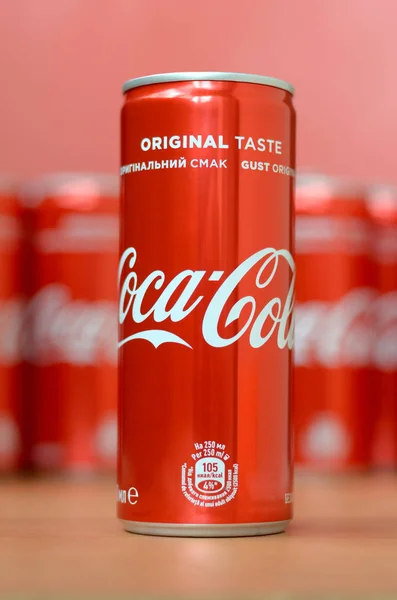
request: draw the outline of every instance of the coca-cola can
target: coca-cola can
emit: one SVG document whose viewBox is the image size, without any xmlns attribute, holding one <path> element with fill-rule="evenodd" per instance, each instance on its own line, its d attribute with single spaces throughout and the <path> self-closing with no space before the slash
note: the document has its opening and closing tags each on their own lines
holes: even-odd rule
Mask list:
<svg viewBox="0 0 397 600">
<path fill-rule="evenodd" d="M 22 437 L 23 425 L 22 387 L 23 379 L 23 366 L 21 346 L 21 323 L 23 307 L 23 280 L 21 271 L 23 251 L 23 231 L 21 206 L 17 198 L 17 183 L 4 176 L 0 178 L 0 470 L 1 474 L 13 472 L 22 465 L 23 441 Z"/>
<path fill-rule="evenodd" d="M 373 463 L 376 468 L 397 468 L 397 187 L 388 185 L 374 185 L 368 189 L 368 205 L 375 227 L 375 254 L 377 269 L 378 296 L 374 308 L 374 315 L 376 326 L 376 342 L 374 348 L 374 364 L 378 371 L 378 380 L 376 401 L 380 404 L 380 408 L 377 421 L 373 457 Z"/>
<path fill-rule="evenodd" d="M 31 460 L 32 467 L 40 471 L 80 474 L 116 468 L 117 435 L 117 288 L 119 183 L 117 176 L 82 174 L 54 174 L 29 183 L 23 193 L 30 232 L 31 252 L 27 270 L 30 277 L 29 299 L 26 311 L 26 322 L 30 334 L 24 349 L 25 360 L 30 366 L 29 381 L 32 411 Z"/>
<path fill-rule="evenodd" d="M 376 406 L 372 355 L 374 339 L 373 305 L 375 298 L 375 267 L 372 254 L 373 232 L 363 190 L 353 182 L 318 174 L 303 174 L 297 178 L 296 199 L 296 260 L 297 268 L 295 366 L 295 456 L 297 466 L 312 470 L 335 472 L 369 468 Z"/>
<path fill-rule="evenodd" d="M 295 141 L 295 114 L 292 104 L 292 86 L 272 78 L 231 73 L 176 73 L 129 80 L 124 86 L 125 99 L 121 122 L 121 255 L 119 267 L 119 443 L 117 503 L 119 517 L 127 531 L 157 535 L 194 536 L 240 536 L 283 532 L 292 516 L 292 461 L 290 405 L 295 267 L 292 254 Z"/>
</svg>

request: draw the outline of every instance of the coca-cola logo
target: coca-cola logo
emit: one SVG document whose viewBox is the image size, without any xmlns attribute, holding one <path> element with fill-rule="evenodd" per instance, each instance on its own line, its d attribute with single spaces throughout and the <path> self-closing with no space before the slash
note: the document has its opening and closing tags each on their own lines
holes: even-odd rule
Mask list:
<svg viewBox="0 0 397 600">
<path fill-rule="evenodd" d="M 91 365 L 102 361 L 113 363 L 117 362 L 117 307 L 114 302 L 103 300 L 91 301 L 73 298 L 70 290 L 66 285 L 54 283 L 46 286 L 39 290 L 30 300 L 28 304 L 25 317 L 28 324 L 27 328 L 29 333 L 23 345 L 23 351 L 25 358 L 31 362 L 46 365 L 61 363 L 66 363 L 78 365 Z"/>
<path fill-rule="evenodd" d="M 374 306 L 377 334 L 373 355 L 375 365 L 381 370 L 386 371 L 393 371 L 397 370 L 397 290 L 380 295 L 377 299 Z"/>
<path fill-rule="evenodd" d="M 257 252 L 238 265 L 229 275 L 225 275 L 224 271 L 184 270 L 167 282 L 165 272 L 156 269 L 140 282 L 134 269 L 137 259 L 137 250 L 131 247 L 125 250 L 120 258 L 119 271 L 120 299 L 119 304 L 119 321 L 122 325 L 129 315 L 138 326 L 149 318 L 156 323 L 168 322 L 168 328 L 174 323 L 182 321 L 190 315 L 204 299 L 204 295 L 197 295 L 200 283 L 204 281 L 222 281 L 208 302 L 202 322 L 202 335 L 208 345 L 219 348 L 229 346 L 246 334 L 252 347 L 259 348 L 275 334 L 279 349 L 292 348 L 294 331 L 293 314 L 295 274 L 295 264 L 289 251 L 282 249 L 266 248 Z M 255 269 L 255 291 L 269 289 L 281 264 L 285 262 L 291 274 L 289 288 L 285 298 L 269 297 L 262 304 L 252 295 L 241 297 L 231 307 L 223 323 L 221 321 L 225 306 L 229 304 L 239 286 L 247 275 Z M 120 340 L 119 347 L 134 340 L 147 340 L 156 348 L 165 343 L 177 343 L 192 349 L 191 343 L 167 329 L 150 328 L 139 331 Z M 150 308 L 143 312 L 143 302 L 149 289 L 159 291 L 158 297 Z M 239 326 L 238 331 L 228 338 L 220 330 L 221 324 L 225 327 L 236 321 Z"/>
<path fill-rule="evenodd" d="M 0 301 L 0 364 L 9 366 L 17 364 L 21 361 L 21 337 L 23 314 L 23 300 L 19 298 L 12 298 Z"/>
<path fill-rule="evenodd" d="M 372 361 L 372 356 L 375 332 L 373 314 L 374 291 L 368 288 L 358 288 L 352 290 L 335 302 L 314 301 L 296 304 L 296 324 L 295 365 L 302 366 L 320 365 L 328 367 L 347 365 L 359 367 L 369 365 Z"/>
</svg>

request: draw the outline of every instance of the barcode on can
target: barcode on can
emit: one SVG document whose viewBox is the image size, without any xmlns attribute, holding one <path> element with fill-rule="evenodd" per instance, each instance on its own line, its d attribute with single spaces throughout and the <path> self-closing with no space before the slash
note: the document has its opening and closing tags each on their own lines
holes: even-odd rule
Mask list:
<svg viewBox="0 0 397 600">
<path fill-rule="evenodd" d="M 292 503 L 293 499 L 293 494 L 291 493 L 286 493 L 285 496 L 285 504 L 289 504 Z"/>
</svg>

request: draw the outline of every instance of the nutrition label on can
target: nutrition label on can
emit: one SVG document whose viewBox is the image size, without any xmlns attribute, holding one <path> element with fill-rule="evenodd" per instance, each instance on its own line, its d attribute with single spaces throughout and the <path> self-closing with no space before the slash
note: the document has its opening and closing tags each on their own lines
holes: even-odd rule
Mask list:
<svg viewBox="0 0 397 600">
<path fill-rule="evenodd" d="M 208 508 L 215 508 L 226 504 L 235 498 L 238 490 L 238 463 L 233 463 L 225 445 L 213 440 L 208 440 L 194 443 L 194 451 L 191 455 L 189 461 L 183 464 L 181 470 L 181 486 L 182 492 L 188 501 L 197 506 Z"/>
</svg>

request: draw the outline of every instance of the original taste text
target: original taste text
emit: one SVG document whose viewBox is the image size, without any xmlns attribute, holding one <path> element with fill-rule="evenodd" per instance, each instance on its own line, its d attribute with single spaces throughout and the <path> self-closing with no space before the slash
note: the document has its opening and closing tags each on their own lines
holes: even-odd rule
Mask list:
<svg viewBox="0 0 397 600">
<path fill-rule="evenodd" d="M 179 135 L 145 138 L 141 140 L 140 145 L 141 151 L 176 149 L 190 149 L 201 148 L 206 149 L 210 148 L 219 149 L 227 149 L 231 147 L 235 147 L 239 150 L 253 150 L 281 155 L 282 153 L 282 141 L 262 137 L 257 138 L 242 136 L 234 136 L 233 142 L 225 141 L 223 135 L 198 135 Z"/>
</svg>

